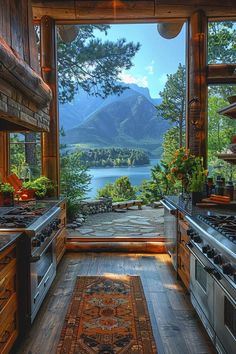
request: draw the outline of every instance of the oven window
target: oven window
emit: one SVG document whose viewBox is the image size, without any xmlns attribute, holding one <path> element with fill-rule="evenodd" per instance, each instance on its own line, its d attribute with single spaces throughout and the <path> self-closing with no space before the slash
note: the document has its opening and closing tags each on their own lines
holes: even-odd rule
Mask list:
<svg viewBox="0 0 236 354">
<path fill-rule="evenodd" d="M 224 316 L 225 324 L 236 339 L 236 309 L 233 305 L 228 299 L 227 297 L 224 297 Z"/>
<path fill-rule="evenodd" d="M 206 272 L 200 263 L 196 260 L 195 261 L 195 278 L 196 280 L 200 285 L 205 292 L 207 291 L 207 274 Z"/>
<path fill-rule="evenodd" d="M 46 251 L 41 257 L 40 259 L 37 263 L 37 273 L 38 285 L 39 285 L 49 269 L 53 262 L 53 258 L 52 245 L 50 245 Z"/>
</svg>

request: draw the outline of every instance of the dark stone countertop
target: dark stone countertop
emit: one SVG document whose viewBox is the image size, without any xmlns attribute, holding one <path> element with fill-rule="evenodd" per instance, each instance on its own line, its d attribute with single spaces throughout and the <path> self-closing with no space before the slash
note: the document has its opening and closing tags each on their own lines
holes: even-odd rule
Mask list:
<svg viewBox="0 0 236 354">
<path fill-rule="evenodd" d="M 8 233 L 0 232 L 0 252 L 4 251 L 4 250 L 15 242 L 16 242 L 18 238 L 23 234 L 21 233 Z"/>
<path fill-rule="evenodd" d="M 179 196 L 165 196 L 164 199 L 168 201 L 178 208 L 178 210 L 182 211 L 185 214 L 192 216 L 202 214 L 200 215 L 205 215 L 209 213 L 210 212 L 218 214 L 236 215 L 236 211 L 235 206 L 229 207 L 231 206 L 226 205 L 211 207 L 197 207 L 186 201 L 182 201 Z"/>
</svg>

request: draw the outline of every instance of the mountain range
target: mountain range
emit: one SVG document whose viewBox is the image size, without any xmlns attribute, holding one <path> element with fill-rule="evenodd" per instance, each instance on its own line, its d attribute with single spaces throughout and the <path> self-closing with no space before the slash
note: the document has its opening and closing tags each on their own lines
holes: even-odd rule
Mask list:
<svg viewBox="0 0 236 354">
<path fill-rule="evenodd" d="M 159 105 L 162 99 L 152 99 L 148 89 L 132 84 L 129 89 L 125 90 L 120 96 L 114 95 L 104 99 L 97 97 L 89 96 L 84 91 L 74 97 L 74 101 L 60 106 L 60 125 L 65 129 L 65 136 L 61 138 L 61 143 L 66 144 L 84 144 L 89 147 L 106 147 L 115 146 L 119 147 L 140 148 L 153 153 L 153 151 L 156 158 L 161 152 L 161 146 L 163 135 L 170 126 L 168 122 L 162 118 L 157 116 L 155 105 Z"/>
</svg>

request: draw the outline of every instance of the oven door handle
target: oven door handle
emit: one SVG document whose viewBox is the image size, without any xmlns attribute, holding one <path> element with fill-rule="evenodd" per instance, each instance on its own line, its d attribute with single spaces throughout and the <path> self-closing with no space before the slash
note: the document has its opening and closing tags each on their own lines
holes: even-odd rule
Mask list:
<svg viewBox="0 0 236 354">
<path fill-rule="evenodd" d="M 50 245 L 51 245 L 55 238 L 57 237 L 58 233 L 59 230 L 58 230 L 51 240 L 47 244 L 41 253 L 39 254 L 36 253 L 35 255 L 31 255 L 30 258 L 30 263 L 35 263 L 40 260 L 42 256 Z"/>
<path fill-rule="evenodd" d="M 203 267 L 206 271 L 206 267 L 205 265 L 201 260 L 196 254 L 196 253 L 193 252 L 192 248 L 193 246 L 191 242 L 189 242 L 185 244 L 186 247 L 190 252 L 197 260 Z"/>
<path fill-rule="evenodd" d="M 160 202 L 164 207 L 170 214 L 175 215 L 177 214 L 177 208 L 173 206 L 174 207 L 172 207 L 164 201 L 162 200 L 160 200 Z"/>
<path fill-rule="evenodd" d="M 218 272 L 214 270 L 216 269 L 212 267 L 206 267 L 199 257 L 193 252 L 191 246 L 193 247 L 194 246 L 190 243 L 186 243 L 185 245 L 190 252 L 203 267 L 206 272 L 207 270 L 207 273 L 211 275 L 211 276 L 215 281 L 224 293 L 229 299 L 234 306 L 236 307 L 236 302 L 234 298 L 231 295 L 223 286 L 217 278 L 216 273 L 218 274 Z"/>
</svg>

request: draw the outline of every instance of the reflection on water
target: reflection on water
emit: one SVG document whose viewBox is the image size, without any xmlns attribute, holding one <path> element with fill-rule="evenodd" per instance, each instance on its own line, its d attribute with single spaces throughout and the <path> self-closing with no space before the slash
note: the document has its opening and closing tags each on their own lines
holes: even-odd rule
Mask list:
<svg viewBox="0 0 236 354">
<path fill-rule="evenodd" d="M 141 184 L 142 180 L 150 178 L 151 167 L 160 161 L 157 159 L 150 159 L 150 165 L 141 166 L 137 167 L 128 167 L 106 168 L 93 168 L 89 169 L 89 172 L 92 177 L 91 184 L 90 186 L 91 190 L 87 194 L 87 198 L 95 198 L 97 189 L 101 188 L 107 183 L 112 183 L 118 178 L 122 176 L 128 176 L 130 180 L 132 185 L 137 186 Z"/>
</svg>

